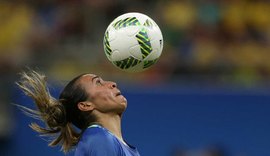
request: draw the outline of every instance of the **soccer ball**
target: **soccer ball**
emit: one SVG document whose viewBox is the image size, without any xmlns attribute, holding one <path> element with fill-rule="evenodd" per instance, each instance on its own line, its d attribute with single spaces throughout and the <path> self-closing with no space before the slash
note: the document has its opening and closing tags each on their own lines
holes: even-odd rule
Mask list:
<svg viewBox="0 0 270 156">
<path fill-rule="evenodd" d="M 145 70 L 157 62 L 162 52 L 163 46 L 163 37 L 160 29 L 156 23 L 149 17 L 143 14 L 139 13 L 127 13 L 118 17 L 111 22 L 105 32 L 103 43 L 105 53 L 109 61 L 114 65 L 120 69 L 124 71 L 133 72 L 137 72 Z"/>
</svg>

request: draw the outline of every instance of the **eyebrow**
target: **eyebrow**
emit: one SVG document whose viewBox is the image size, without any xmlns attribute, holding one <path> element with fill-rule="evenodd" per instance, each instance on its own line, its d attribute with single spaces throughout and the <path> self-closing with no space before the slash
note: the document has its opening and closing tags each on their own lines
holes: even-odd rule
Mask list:
<svg viewBox="0 0 270 156">
<path fill-rule="evenodd" d="M 92 79 L 92 83 L 94 80 L 94 79 L 101 78 L 98 76 L 94 76 Z"/>
</svg>

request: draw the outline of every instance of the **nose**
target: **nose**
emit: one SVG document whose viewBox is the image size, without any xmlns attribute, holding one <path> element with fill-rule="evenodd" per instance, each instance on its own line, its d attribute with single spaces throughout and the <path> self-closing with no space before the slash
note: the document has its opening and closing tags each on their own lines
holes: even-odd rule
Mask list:
<svg viewBox="0 0 270 156">
<path fill-rule="evenodd" d="M 117 84 L 114 82 L 110 82 L 109 85 L 110 89 L 111 87 L 112 89 L 117 87 Z"/>
</svg>

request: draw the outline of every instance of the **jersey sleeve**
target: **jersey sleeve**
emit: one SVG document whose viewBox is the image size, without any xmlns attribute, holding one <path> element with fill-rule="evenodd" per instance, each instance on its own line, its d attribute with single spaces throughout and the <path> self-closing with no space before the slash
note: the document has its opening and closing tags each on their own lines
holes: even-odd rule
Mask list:
<svg viewBox="0 0 270 156">
<path fill-rule="evenodd" d="M 75 152 L 75 156 L 121 156 L 121 149 L 120 149 L 117 141 L 115 141 L 115 138 L 108 134 L 107 133 L 99 132 L 94 135 L 88 136 L 84 138 L 81 139 L 79 143 Z"/>
</svg>

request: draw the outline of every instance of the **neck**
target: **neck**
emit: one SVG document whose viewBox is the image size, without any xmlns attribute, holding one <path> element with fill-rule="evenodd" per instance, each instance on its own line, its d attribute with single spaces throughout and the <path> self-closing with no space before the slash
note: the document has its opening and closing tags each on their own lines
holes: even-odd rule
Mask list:
<svg viewBox="0 0 270 156">
<path fill-rule="evenodd" d="M 116 136 L 119 140 L 123 141 L 123 139 L 121 131 L 121 116 L 119 115 L 113 115 L 103 114 L 99 117 L 98 122 L 99 123 L 103 126 L 103 127 L 107 129 Z"/>
</svg>

